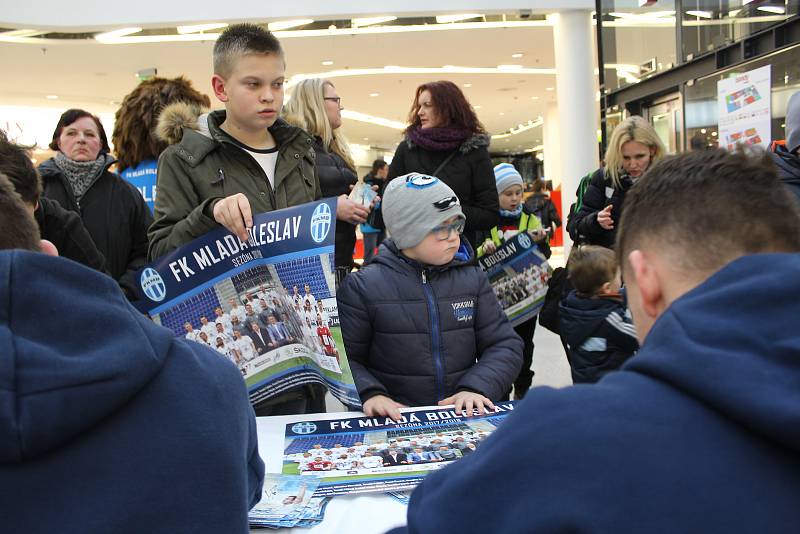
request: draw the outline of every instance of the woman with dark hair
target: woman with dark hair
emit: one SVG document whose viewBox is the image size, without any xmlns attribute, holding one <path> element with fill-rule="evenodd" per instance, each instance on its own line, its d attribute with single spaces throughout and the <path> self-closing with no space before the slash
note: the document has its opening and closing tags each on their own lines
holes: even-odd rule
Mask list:
<svg viewBox="0 0 800 534">
<path fill-rule="evenodd" d="M 50 148 L 57 151 L 56 156 L 44 162 L 39 168 L 43 183 L 43 196 L 55 200 L 63 207 L 80 215 L 83 222 L 98 249 L 106 257 L 106 270 L 118 282 L 129 297 L 133 298 L 136 283 L 135 272 L 145 264 L 148 244 L 146 232 L 152 218 L 139 191 L 108 169 L 116 161 L 109 153 L 109 147 L 105 131 L 99 119 L 89 112 L 79 109 L 71 109 L 63 113 L 54 132 Z"/>
<path fill-rule="evenodd" d="M 451 81 L 435 81 L 418 86 L 408 120 L 409 125 L 405 131 L 405 137 L 398 147 L 390 166 L 389 180 L 411 172 L 417 172 L 435 176 L 451 187 L 460 200 L 466 219 L 465 235 L 473 246 L 477 246 L 477 231 L 487 231 L 497 224 L 499 208 L 492 163 L 488 151 L 490 140 L 473 109 L 460 89 Z"/>
</svg>

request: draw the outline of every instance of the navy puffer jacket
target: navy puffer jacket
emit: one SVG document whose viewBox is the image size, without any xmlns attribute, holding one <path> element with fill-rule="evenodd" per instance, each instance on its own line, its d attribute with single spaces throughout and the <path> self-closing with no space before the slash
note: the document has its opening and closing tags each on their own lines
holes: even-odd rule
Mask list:
<svg viewBox="0 0 800 534">
<path fill-rule="evenodd" d="M 433 405 L 461 390 L 474 391 L 496 401 L 508 392 L 521 366 L 523 344 L 502 312 L 486 276 L 480 268 L 469 264 L 474 252 L 463 237 L 462 246 L 453 261 L 441 267 L 425 267 L 401 255 L 391 239 L 384 241 L 377 256 L 367 266 L 347 277 L 337 295 L 343 335 L 349 361 L 362 401 L 380 393 L 409 406 Z"/>
</svg>

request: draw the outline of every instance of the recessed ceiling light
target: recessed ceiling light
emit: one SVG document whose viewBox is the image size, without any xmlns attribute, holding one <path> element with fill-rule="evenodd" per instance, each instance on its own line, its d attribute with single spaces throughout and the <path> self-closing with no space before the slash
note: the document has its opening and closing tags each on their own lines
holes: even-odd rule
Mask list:
<svg viewBox="0 0 800 534">
<path fill-rule="evenodd" d="M 537 100 L 540 98 L 537 96 L 533 96 L 532 95 L 531 100 Z"/>
<path fill-rule="evenodd" d="M 321 62 L 321 64 L 325 66 L 329 66 L 334 64 L 334 61 L 330 60 L 326 60 Z"/>
<path fill-rule="evenodd" d="M 368 137 L 364 137 L 363 139 L 364 141 L 368 141 L 369 139 Z"/>
<path fill-rule="evenodd" d="M 518 58 L 522 58 L 524 54 L 522 53 L 515 53 L 511 55 L 511 57 L 516 59 Z"/>
<path fill-rule="evenodd" d="M 229 25 L 226 23 L 209 23 L 205 24 L 182 26 L 177 26 L 177 32 L 180 34 L 190 34 L 200 32 L 207 31 L 224 28 Z"/>
<path fill-rule="evenodd" d="M 469 88 L 473 86 L 472 85 L 471 83 L 465 83 L 464 86 L 465 88 Z"/>
<path fill-rule="evenodd" d="M 473 108 L 476 109 L 480 109 L 483 107 L 479 105 L 474 105 Z"/>
<path fill-rule="evenodd" d="M 552 87 L 548 87 L 547 86 L 546 91 L 552 91 L 555 89 Z"/>
<path fill-rule="evenodd" d="M 758 6 L 757 10 L 771 13 L 780 14 L 784 14 L 785 12 L 785 7 L 777 6 Z"/>
<path fill-rule="evenodd" d="M 506 114 L 504 112 L 500 112 L 499 115 L 503 116 Z"/>
<path fill-rule="evenodd" d="M 378 93 L 370 93 L 369 96 L 372 97 L 377 97 L 381 95 Z"/>
<path fill-rule="evenodd" d="M 455 14 L 449 15 L 436 16 L 436 23 L 443 24 L 450 23 L 482 17 L 482 14 Z"/>
<path fill-rule="evenodd" d="M 292 20 L 278 21 L 267 24 L 270 31 L 280 31 L 298 27 L 307 25 L 312 23 L 315 21 L 312 19 L 296 19 Z"/>
<path fill-rule="evenodd" d="M 384 23 L 385 22 L 390 22 L 395 20 L 398 18 L 395 16 L 381 16 L 379 17 L 356 18 L 351 20 L 352 27 L 361 27 Z"/>
<path fill-rule="evenodd" d="M 102 42 L 137 33 L 142 31 L 142 27 L 127 27 L 95 35 L 95 39 Z"/>
<path fill-rule="evenodd" d="M 58 95 L 47 95 L 46 98 L 50 100 L 55 100 L 59 98 Z"/>
</svg>

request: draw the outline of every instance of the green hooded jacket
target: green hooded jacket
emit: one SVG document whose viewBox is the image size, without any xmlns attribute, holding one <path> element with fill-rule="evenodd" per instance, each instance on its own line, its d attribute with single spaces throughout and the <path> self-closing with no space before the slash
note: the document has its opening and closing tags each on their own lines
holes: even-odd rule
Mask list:
<svg viewBox="0 0 800 534">
<path fill-rule="evenodd" d="M 148 231 L 148 259 L 153 260 L 198 237 L 219 226 L 212 214 L 214 201 L 242 192 L 248 198 L 253 215 L 314 201 L 322 197 L 314 162 L 313 138 L 303 130 L 278 119 L 269 130 L 279 147 L 274 189 L 257 161 L 218 128 L 225 120 L 225 111 L 216 111 L 201 116 L 199 109 L 184 103 L 176 103 L 164 109 L 159 118 L 157 136 L 171 144 L 159 157 L 157 175 L 157 191 L 153 222 Z"/>
</svg>

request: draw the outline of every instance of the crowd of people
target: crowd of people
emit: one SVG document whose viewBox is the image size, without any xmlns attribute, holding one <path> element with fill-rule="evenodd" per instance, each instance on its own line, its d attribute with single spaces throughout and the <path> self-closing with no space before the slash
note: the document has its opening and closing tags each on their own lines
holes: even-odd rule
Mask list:
<svg viewBox="0 0 800 534">
<path fill-rule="evenodd" d="M 328 356 L 338 356 L 323 303 L 306 287 L 288 293 L 263 287 L 248 289 L 208 315 L 186 322 L 180 337 L 143 317 L 131 306 L 138 268 L 221 225 L 246 241 L 253 214 L 292 206 L 337 195 L 336 270 L 339 322 L 364 414 L 399 419 L 405 406 L 454 406 L 457 412 L 485 413 L 510 396 L 524 400 L 478 450 L 481 434 L 428 437 L 321 451 L 316 447 L 293 459 L 301 471 L 333 471 L 469 459 L 430 475 L 411 496 L 407 531 L 527 531 L 568 529 L 614 531 L 786 531 L 798 523 L 798 337 L 787 322 L 796 310 L 800 215 L 787 173 L 800 161 L 800 96 L 788 100 L 786 143 L 771 156 L 745 151 L 706 150 L 669 156 L 649 122 L 635 115 L 622 121 L 611 134 L 603 166 L 587 177 L 567 226 L 575 242 L 564 287 L 557 287 L 561 329 L 576 386 L 557 390 L 531 387 L 534 319 L 513 328 L 477 259 L 524 231 L 546 252 L 548 229 L 534 212 L 546 207 L 523 203 L 520 173 L 507 163 L 492 167 L 485 130 L 460 88 L 449 81 L 425 82 L 415 92 L 406 130 L 389 167 L 373 166 L 375 199 L 368 207 L 348 197 L 358 179 L 341 130 L 341 98 L 329 80 L 300 83 L 287 113 L 282 116 L 287 59 L 277 38 L 257 25 L 229 25 L 214 44 L 212 88 L 226 109 L 206 113 L 204 100 L 171 102 L 158 116 L 157 192 L 152 215 L 140 191 L 111 170 L 115 162 L 101 122 L 88 111 L 73 109 L 62 114 L 49 145 L 57 154 L 34 170 L 25 149 L 0 136 L 0 238 L 0 345 L 5 346 L 0 403 L 0 483 L 6 491 L 4 527 L 17 533 L 40 529 L 180 531 L 188 517 L 209 532 L 247 531 L 246 513 L 260 497 L 265 468 L 258 454 L 255 417 L 325 411 L 320 386 L 298 385 L 261 400 L 252 410 L 241 374 L 249 361 L 275 348 L 303 339 Z M 389 234 L 367 265 L 352 273 L 352 242 L 359 223 Z M 66 480 L 81 482 L 48 493 L 48 513 L 41 514 L 41 489 Z M 191 488 L 193 498 L 174 501 L 167 479 Z"/>
</svg>

